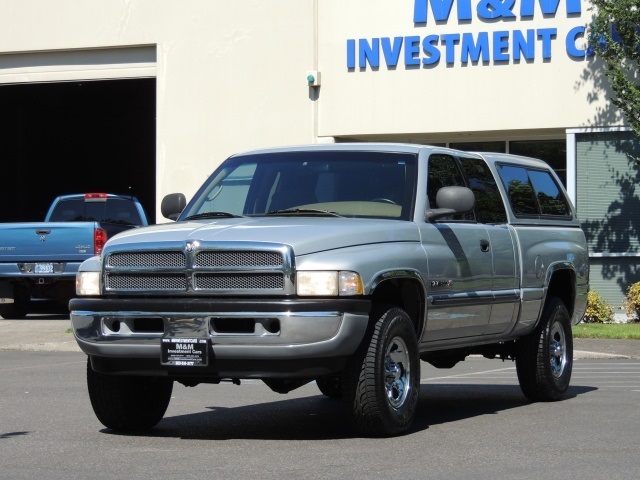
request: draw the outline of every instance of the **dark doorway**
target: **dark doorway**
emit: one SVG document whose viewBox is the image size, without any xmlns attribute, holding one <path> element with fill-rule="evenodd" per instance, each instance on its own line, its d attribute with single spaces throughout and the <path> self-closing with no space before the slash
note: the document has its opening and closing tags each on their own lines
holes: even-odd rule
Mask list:
<svg viewBox="0 0 640 480">
<path fill-rule="evenodd" d="M 127 79 L 122 80 L 84 81 L 56 83 L 38 83 L 0 86 L 0 222 L 19 221 L 42 221 L 53 199 L 60 194 L 99 192 L 134 195 L 142 202 L 151 223 L 155 222 L 156 151 L 156 79 Z"/>
</svg>

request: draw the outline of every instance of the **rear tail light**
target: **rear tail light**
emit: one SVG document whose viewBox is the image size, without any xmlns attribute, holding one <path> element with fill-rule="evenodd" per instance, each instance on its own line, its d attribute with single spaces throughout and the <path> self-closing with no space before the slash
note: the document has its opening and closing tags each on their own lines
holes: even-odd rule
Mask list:
<svg viewBox="0 0 640 480">
<path fill-rule="evenodd" d="M 107 235 L 106 231 L 100 228 L 94 228 L 94 251 L 96 255 L 100 255 L 102 251 L 107 240 Z"/>
<path fill-rule="evenodd" d="M 106 193 L 86 193 L 84 196 L 85 201 L 88 202 L 103 202 L 107 200 L 108 196 Z"/>
</svg>

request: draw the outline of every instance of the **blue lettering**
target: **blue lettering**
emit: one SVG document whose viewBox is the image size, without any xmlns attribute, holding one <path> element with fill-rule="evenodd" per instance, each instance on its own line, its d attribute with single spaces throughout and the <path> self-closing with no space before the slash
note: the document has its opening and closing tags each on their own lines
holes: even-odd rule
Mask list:
<svg viewBox="0 0 640 480">
<path fill-rule="evenodd" d="M 549 28 L 547 29 L 540 29 L 536 32 L 538 37 L 542 42 L 543 59 L 551 59 L 551 44 L 552 40 L 556 38 L 557 32 L 557 28 Z"/>
<path fill-rule="evenodd" d="M 440 53 L 436 45 L 437 45 L 439 38 L 437 35 L 428 35 L 423 39 L 422 46 L 423 51 L 426 55 L 422 61 L 424 65 L 431 65 L 439 62 L 440 58 Z"/>
<path fill-rule="evenodd" d="M 379 38 L 373 38 L 371 45 L 369 43 L 367 39 L 359 39 L 359 68 L 366 68 L 367 61 L 372 68 L 379 68 Z"/>
<path fill-rule="evenodd" d="M 517 30 L 513 32 L 512 45 L 513 43 L 513 56 L 514 60 L 520 60 L 521 52 L 526 60 L 534 60 L 535 50 L 535 30 L 530 29 L 526 31 L 526 37 L 525 39 L 523 31 Z"/>
<path fill-rule="evenodd" d="M 478 35 L 477 42 L 474 42 L 473 34 L 469 33 L 463 33 L 461 49 L 461 63 L 468 63 L 470 57 L 472 62 L 477 62 L 482 54 L 482 61 L 487 63 L 490 59 L 489 41 L 488 32 L 480 32 Z"/>
<path fill-rule="evenodd" d="M 585 49 L 578 48 L 576 45 L 576 40 L 580 37 L 584 37 L 585 29 L 584 25 L 572 28 L 567 35 L 565 42 L 567 53 L 571 56 L 581 58 L 589 57 L 593 56 L 595 52 L 591 48 Z"/>
<path fill-rule="evenodd" d="M 540 6 L 541 10 L 544 15 L 555 15 L 559 6 L 560 0 L 537 0 Z M 522 0 L 520 12 L 521 17 L 529 17 L 534 16 L 534 5 L 536 0 Z M 566 10 L 567 14 L 581 14 L 581 0 L 566 0 Z"/>
<path fill-rule="evenodd" d="M 494 62 L 503 61 L 509 61 L 509 55 L 508 51 L 509 45 L 509 31 L 494 31 L 493 34 L 493 58 Z"/>
<path fill-rule="evenodd" d="M 514 18 L 515 14 L 511 11 L 517 0 L 480 0 L 476 9 L 479 18 L 483 18 L 489 20 L 493 20 L 497 18 Z"/>
<path fill-rule="evenodd" d="M 489 20 L 493 20 L 497 18 L 515 18 L 515 14 L 511 11 L 517 0 L 480 0 L 476 9 L 479 18 L 483 18 Z"/>
<path fill-rule="evenodd" d="M 516 17 L 512 10 L 515 4 L 515 0 L 480 0 L 477 6 L 476 10 L 479 18 L 487 19 L 510 18 L 514 18 Z"/>
<path fill-rule="evenodd" d="M 424 0 L 414 0 L 414 23 L 427 23 L 427 18 L 428 4 L 430 3 L 432 12 L 435 20 L 438 21 L 448 21 L 454 0 Z M 471 0 L 457 0 L 457 16 L 458 20 L 471 20 L 472 18 Z"/>
<path fill-rule="evenodd" d="M 348 39 L 347 42 L 347 66 L 350 70 L 351 69 L 355 68 L 355 43 L 356 45 L 355 39 Z"/>
<path fill-rule="evenodd" d="M 446 64 L 453 64 L 455 61 L 455 45 L 460 42 L 460 34 L 444 34 L 440 36 L 441 43 L 445 45 L 446 51 Z"/>
<path fill-rule="evenodd" d="M 402 37 L 394 37 L 393 41 L 393 45 L 391 45 L 391 39 L 386 37 L 381 39 L 382 49 L 386 64 L 393 67 L 397 66 L 401 51 L 402 47 L 403 39 Z"/>
<path fill-rule="evenodd" d="M 405 65 L 407 66 L 420 64 L 420 59 L 416 57 L 419 55 L 420 45 L 420 36 L 410 36 L 405 38 Z"/>
</svg>

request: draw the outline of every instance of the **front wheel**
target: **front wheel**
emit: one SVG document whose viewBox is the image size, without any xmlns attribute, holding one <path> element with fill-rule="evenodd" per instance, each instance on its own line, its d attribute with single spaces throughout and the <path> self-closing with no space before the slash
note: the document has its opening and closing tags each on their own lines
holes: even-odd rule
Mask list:
<svg viewBox="0 0 640 480">
<path fill-rule="evenodd" d="M 174 381 L 165 378 L 112 375 L 102 374 L 94 371 L 89 360 L 87 367 L 87 382 L 90 399 L 94 412 L 102 424 L 108 428 L 118 431 L 140 431 L 152 428 L 162 419 L 170 401 Z"/>
<path fill-rule="evenodd" d="M 539 323 L 532 333 L 518 342 L 516 356 L 516 366 L 518 378 L 522 391 L 527 398 L 533 401 L 555 401 L 561 399 L 568 389 L 572 372 L 573 354 L 573 341 L 570 317 L 565 305 L 559 298 L 551 297 L 546 303 Z"/>
<path fill-rule="evenodd" d="M 372 316 L 372 330 L 350 362 L 345 378 L 346 384 L 345 393 L 356 425 L 362 433 L 375 436 L 390 436 L 402 433 L 409 429 L 416 411 L 419 393 L 420 379 L 420 365 L 417 341 L 413 324 L 407 314 L 400 308 L 390 308 L 378 315 Z"/>
</svg>

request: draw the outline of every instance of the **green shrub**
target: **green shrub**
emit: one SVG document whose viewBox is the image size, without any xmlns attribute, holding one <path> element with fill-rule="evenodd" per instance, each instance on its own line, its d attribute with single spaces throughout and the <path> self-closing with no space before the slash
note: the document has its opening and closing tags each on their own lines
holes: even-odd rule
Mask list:
<svg viewBox="0 0 640 480">
<path fill-rule="evenodd" d="M 587 307 L 583 321 L 586 323 L 608 323 L 612 321 L 614 316 L 614 309 L 612 305 L 606 302 L 604 298 L 594 290 L 590 290 L 588 293 L 588 300 Z"/>
<path fill-rule="evenodd" d="M 623 309 L 625 309 L 629 318 L 629 321 L 634 322 L 640 322 L 640 281 L 632 285 L 628 288 L 626 298 L 623 305 Z"/>
</svg>

